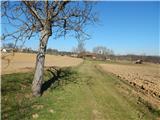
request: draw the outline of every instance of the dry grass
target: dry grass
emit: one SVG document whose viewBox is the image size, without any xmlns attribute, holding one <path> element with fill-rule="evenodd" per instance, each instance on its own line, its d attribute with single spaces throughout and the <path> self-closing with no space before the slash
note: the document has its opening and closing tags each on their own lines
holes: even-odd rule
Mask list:
<svg viewBox="0 0 160 120">
<path fill-rule="evenodd" d="M 7 57 L 2 58 L 2 66 L 1 71 L 2 69 L 2 74 L 7 74 L 19 72 L 25 72 L 31 70 L 35 67 L 36 58 L 36 54 L 20 53 L 14 53 L 16 54 L 12 55 L 11 54 L 7 56 L 7 53 L 5 56 Z M 57 66 L 61 67 L 70 66 L 75 66 L 81 63 L 83 61 L 82 59 L 67 57 L 69 56 L 60 56 L 50 55 L 46 55 L 45 67 L 46 66 Z M 4 56 L 3 54 L 2 56 Z"/>
<path fill-rule="evenodd" d="M 126 81 L 135 88 L 139 90 L 137 91 L 142 91 L 145 96 L 147 100 L 148 101 L 149 101 L 153 104 L 155 104 L 159 106 L 160 109 L 160 65 L 156 64 L 151 64 L 133 65 L 129 65 L 111 64 L 101 64 L 100 66 L 106 71 L 112 73 L 121 78 L 121 79 Z"/>
</svg>

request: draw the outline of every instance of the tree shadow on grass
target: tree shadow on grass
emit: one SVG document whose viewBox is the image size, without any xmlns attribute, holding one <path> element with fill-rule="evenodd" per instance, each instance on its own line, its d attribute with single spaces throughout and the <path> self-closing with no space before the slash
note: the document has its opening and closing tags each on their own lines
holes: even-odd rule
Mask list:
<svg viewBox="0 0 160 120">
<path fill-rule="evenodd" d="M 62 85 L 68 84 L 70 82 L 74 82 L 72 83 L 78 84 L 77 78 L 79 77 L 77 76 L 78 74 L 77 72 L 68 67 L 69 68 L 61 68 L 63 69 L 53 67 L 48 69 L 47 68 L 47 72 L 51 74 L 51 78 L 43 83 L 41 89 L 41 94 L 42 96 L 44 92 L 50 88 L 52 88 L 52 89 Z"/>
</svg>

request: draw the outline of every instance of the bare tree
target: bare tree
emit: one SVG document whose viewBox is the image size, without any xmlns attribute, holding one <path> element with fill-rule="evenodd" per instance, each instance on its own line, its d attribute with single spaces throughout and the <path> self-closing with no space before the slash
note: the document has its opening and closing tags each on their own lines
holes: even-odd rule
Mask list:
<svg viewBox="0 0 160 120">
<path fill-rule="evenodd" d="M 85 46 L 85 41 L 91 38 L 90 37 L 88 34 L 78 34 L 74 37 L 76 37 L 78 43 L 76 48 L 75 46 L 73 49 L 73 52 L 77 53 L 81 53 L 86 51 Z"/>
<path fill-rule="evenodd" d="M 97 54 L 101 54 L 106 56 L 107 55 L 113 55 L 114 54 L 113 50 L 106 48 L 108 47 L 102 46 L 98 46 L 93 48 L 93 52 Z"/>
<path fill-rule="evenodd" d="M 57 38 L 65 35 L 72 32 L 79 33 L 84 33 L 83 29 L 87 24 L 94 23 L 96 19 L 95 20 L 95 15 L 92 10 L 92 3 L 94 2 L 89 2 L 83 1 L 85 2 L 67 1 L 28 1 L 22 0 L 24 1 L 14 1 L 16 2 L 2 1 L 1 4 L 1 10 L 2 20 L 3 24 L 9 24 L 12 29 L 9 31 L 5 28 L 2 36 L 1 37 L 2 40 L 11 39 L 15 41 L 16 42 L 20 40 L 23 41 L 29 40 L 30 38 L 34 36 L 38 33 L 40 34 L 39 44 L 39 48 L 36 61 L 36 65 L 35 69 L 34 78 L 32 85 L 32 91 L 34 96 L 40 96 L 41 94 L 41 88 L 43 81 L 44 64 L 45 58 L 45 54 L 48 40 L 50 36 L 54 36 L 54 38 Z M 5 27 L 4 25 L 3 28 Z"/>
<path fill-rule="evenodd" d="M 15 48 L 15 45 L 12 43 L 6 43 L 8 44 L 3 44 L 3 48 Z"/>
</svg>

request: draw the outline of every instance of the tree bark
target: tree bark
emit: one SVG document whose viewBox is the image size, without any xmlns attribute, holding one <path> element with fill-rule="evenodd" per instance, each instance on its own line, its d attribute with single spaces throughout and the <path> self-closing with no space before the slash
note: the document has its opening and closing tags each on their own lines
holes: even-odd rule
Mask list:
<svg viewBox="0 0 160 120">
<path fill-rule="evenodd" d="M 32 85 L 32 90 L 33 96 L 41 96 L 41 89 L 43 82 L 44 65 L 45 61 L 45 54 L 48 40 L 51 35 L 51 31 L 47 29 L 45 29 L 41 31 L 40 43 L 38 52 L 36 60 L 36 64 L 35 69 L 34 77 Z"/>
</svg>

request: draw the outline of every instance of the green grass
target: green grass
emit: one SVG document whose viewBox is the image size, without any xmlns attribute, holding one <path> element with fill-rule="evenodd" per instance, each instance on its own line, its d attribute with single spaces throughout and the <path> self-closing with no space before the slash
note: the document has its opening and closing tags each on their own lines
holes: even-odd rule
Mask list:
<svg viewBox="0 0 160 120">
<path fill-rule="evenodd" d="M 118 78 L 111 75 L 105 73 L 96 67 L 97 63 L 90 61 L 86 61 L 78 67 L 72 68 L 63 68 L 60 78 L 56 81 L 43 93 L 42 97 L 36 98 L 32 97 L 31 90 L 31 85 L 33 77 L 33 73 L 21 73 L 6 75 L 2 75 L 2 119 L 12 120 L 25 119 L 23 120 L 33 119 L 33 115 L 37 115 L 38 117 L 34 119 L 43 120 L 95 120 L 93 119 L 100 120 L 154 120 L 156 116 L 149 112 L 146 107 L 141 104 L 137 104 L 136 99 L 121 94 L 117 88 L 115 84 L 119 82 Z M 46 81 L 52 78 L 52 74 L 46 71 L 45 74 L 45 81 Z"/>
</svg>

